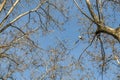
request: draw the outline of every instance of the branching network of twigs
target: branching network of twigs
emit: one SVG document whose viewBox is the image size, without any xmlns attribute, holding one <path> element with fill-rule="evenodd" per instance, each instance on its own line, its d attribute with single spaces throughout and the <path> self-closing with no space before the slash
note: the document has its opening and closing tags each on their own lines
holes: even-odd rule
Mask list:
<svg viewBox="0 0 120 80">
<path fill-rule="evenodd" d="M 37 5 L 38 6 L 33 9 L 29 11 L 22 13 L 8 23 L 6 25 L 5 23 L 9 17 L 11 13 L 12 13 L 14 9 L 20 1 L 21 0 L 16 0 L 11 7 L 4 18 L 2 20 L 0 23 L 0 33 L 4 32 L 7 28 L 12 27 L 16 29 L 22 33 L 24 35 L 18 38 L 16 38 L 9 43 L 10 44 L 2 45 L 1 44 L 0 49 L 5 48 L 5 50 L 4 51 L 0 53 L 0 58 L 7 58 L 11 60 L 17 64 L 19 63 L 17 62 L 11 58 L 9 57 L 10 56 L 5 53 L 10 47 L 11 46 L 16 42 L 23 38 L 24 37 L 28 39 L 32 44 L 33 45 L 35 46 L 33 47 L 39 47 L 35 45 L 35 43 L 27 36 L 33 32 L 34 32 L 39 29 L 37 28 L 32 31 L 26 33 L 23 31 L 18 27 L 13 25 L 16 21 L 23 17 L 23 16 L 28 15 L 33 12 L 36 12 L 43 4 L 47 2 L 47 0 L 41 0 L 39 4 Z M 3 1 L 0 5 L 0 13 L 2 11 L 7 1 L 8 0 L 3 0 Z"/>
<path fill-rule="evenodd" d="M 110 26 L 105 25 L 105 23 L 103 15 L 102 8 L 103 8 L 101 0 L 96 0 L 97 14 L 95 14 L 92 6 L 90 0 L 85 0 L 86 2 L 87 7 L 91 16 L 88 16 L 82 9 L 82 7 L 81 9 L 77 1 L 75 0 L 73 0 L 73 1 L 77 7 L 80 12 L 92 22 L 95 24 L 96 24 L 97 28 L 93 37 L 92 41 L 90 43 L 83 51 L 80 55 L 79 60 L 80 60 L 83 54 L 92 44 L 96 37 L 99 39 L 101 46 L 101 50 L 103 61 L 103 65 L 105 61 L 105 53 L 102 40 L 101 41 L 100 34 L 103 33 L 113 36 L 117 41 L 118 39 L 119 44 L 120 42 L 120 31 L 119 27 L 115 29 L 110 27 Z M 118 56 L 117 58 L 116 55 L 114 56 L 118 63 L 119 64 Z"/>
</svg>

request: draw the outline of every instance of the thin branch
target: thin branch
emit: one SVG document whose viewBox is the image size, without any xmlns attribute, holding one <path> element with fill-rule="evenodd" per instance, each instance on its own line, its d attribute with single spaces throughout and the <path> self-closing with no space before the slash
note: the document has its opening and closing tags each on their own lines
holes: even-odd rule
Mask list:
<svg viewBox="0 0 120 80">
<path fill-rule="evenodd" d="M 12 58 L 11 59 L 9 55 L 4 53 L 0 53 L 0 58 L 5 58 L 9 59 L 18 65 L 19 63 L 13 59 Z"/>
<path fill-rule="evenodd" d="M 11 27 L 15 28 L 21 32 L 25 35 L 25 33 L 19 28 L 17 26 L 11 25 Z"/>
<path fill-rule="evenodd" d="M 43 4 L 47 2 L 47 0 L 42 1 L 36 8 L 35 8 L 31 10 L 26 12 L 19 15 L 8 24 L 1 29 L 0 32 L 0 33 L 7 29 L 9 26 L 18 20 L 22 17 L 30 13 L 30 12 L 34 12 L 40 8 Z"/>
<path fill-rule="evenodd" d="M 96 0 L 97 12 L 98 12 L 99 20 L 100 21 L 104 24 L 104 19 L 102 9 L 102 1 L 100 0 Z"/>
<path fill-rule="evenodd" d="M 50 14 L 49 15 L 47 11 L 45 11 L 45 8 L 44 10 L 41 6 L 41 8 L 49 18 L 50 19 L 54 22 L 55 22 L 56 25 L 61 24 L 63 24 L 58 21 L 54 19 L 53 18 Z"/>
<path fill-rule="evenodd" d="M 78 61 L 80 60 L 83 54 L 92 44 L 95 39 L 95 38 L 97 35 L 96 33 L 93 37 L 92 41 L 90 43 L 83 51 L 80 55 Z"/>
<path fill-rule="evenodd" d="M 6 3 L 7 0 L 5 0 L 1 3 L 3 4 L 0 4 L 0 12 L 1 12 Z"/>
<path fill-rule="evenodd" d="M 88 7 L 90 13 L 95 22 L 99 21 L 98 18 L 94 12 L 90 2 L 90 0 L 86 0 L 86 3 Z"/>
<path fill-rule="evenodd" d="M 100 36 L 99 34 L 98 38 L 100 42 L 101 46 L 101 50 L 102 60 L 102 66 L 101 64 L 102 70 L 102 80 L 103 80 L 103 73 L 105 70 L 106 61 L 105 60 L 105 52 L 102 40 L 100 37 Z"/>
<path fill-rule="evenodd" d="M 100 37 L 101 36 L 98 36 L 99 42 L 100 40 L 101 48 L 102 60 L 105 60 L 105 52 L 102 40 Z"/>
<path fill-rule="evenodd" d="M 26 33 L 21 30 L 21 32 L 24 34 L 21 36 L 16 39 L 15 38 L 12 42 L 11 41 L 9 45 L 11 46 L 18 41 L 25 37 L 25 38 L 29 40 L 34 47 L 41 49 L 41 48 L 36 45 L 33 40 L 32 40 L 27 36 L 30 34 L 31 34 L 36 31 L 39 30 L 39 27 L 34 29 L 33 30 Z"/>
<path fill-rule="evenodd" d="M 100 21 L 101 18 L 99 8 L 99 2 L 98 1 L 100 0 L 96 0 L 96 5 L 99 18 Z"/>
<path fill-rule="evenodd" d="M 13 10 L 20 0 L 16 0 L 12 7 L 10 9 L 5 17 L 0 24 L 0 27 L 2 27 L 4 23 L 7 19 L 10 14 Z"/>
<path fill-rule="evenodd" d="M 101 1 L 99 2 L 100 8 L 100 16 L 102 20 L 103 24 L 104 23 L 104 19 L 103 12 L 102 7 L 103 9 L 103 2 Z"/>
<path fill-rule="evenodd" d="M 26 12 L 19 15 L 14 19 L 9 23 L 11 24 L 15 22 L 21 18 L 22 17 L 30 13 L 30 12 L 34 12 L 38 10 L 43 4 L 47 2 L 47 0 L 44 0 L 44 2 L 40 3 L 37 7 L 31 10 Z"/>
<path fill-rule="evenodd" d="M 15 38 L 10 42 L 9 43 L 9 44 L 4 45 L 0 46 L 0 48 L 7 48 L 1 53 L 5 53 L 8 49 L 9 51 L 9 48 L 13 46 L 13 44 L 14 44 L 20 40 L 24 38 L 25 38 L 30 41 L 30 44 L 34 45 L 32 46 L 40 49 L 42 49 L 34 43 L 34 41 L 29 38 L 28 35 L 31 34 L 36 31 L 40 29 L 38 28 L 40 27 L 34 29 L 34 30 L 27 32 L 26 33 L 21 30 L 18 31 L 22 32 L 23 35 L 17 38 Z M 19 28 L 17 26 L 13 26 L 15 28 Z"/>
<path fill-rule="evenodd" d="M 83 12 L 81 8 L 79 6 L 76 0 L 73 0 L 75 4 L 81 13 L 86 17 L 93 22 L 94 22 L 94 20 L 90 18 L 87 14 Z"/>
</svg>

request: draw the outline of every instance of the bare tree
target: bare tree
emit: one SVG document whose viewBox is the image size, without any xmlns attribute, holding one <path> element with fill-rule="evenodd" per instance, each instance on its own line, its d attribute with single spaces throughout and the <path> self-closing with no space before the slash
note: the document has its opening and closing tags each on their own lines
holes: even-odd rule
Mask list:
<svg viewBox="0 0 120 80">
<path fill-rule="evenodd" d="M 120 20 L 118 19 L 116 14 L 119 14 L 119 9 L 120 7 L 118 5 L 120 4 L 118 0 L 91 0 L 79 1 L 73 0 L 80 13 L 86 17 L 89 24 L 86 28 L 88 32 L 89 33 L 87 33 L 90 37 L 86 39 L 90 40 L 90 44 L 84 49 L 79 58 L 79 62 L 80 61 L 84 59 L 82 57 L 83 53 L 87 53 L 93 60 L 99 64 L 99 68 L 101 68 L 102 76 L 102 78 L 104 78 L 103 75 L 105 75 L 104 72 L 109 71 L 111 65 L 112 67 L 115 65 L 111 64 L 115 59 L 118 64 L 116 65 L 119 65 L 119 47 L 115 45 L 119 45 L 120 39 L 120 30 L 119 23 L 116 21 Z M 88 48 L 94 44 L 95 42 L 95 48 L 96 48 L 95 52 L 94 52 L 90 50 L 89 52 Z M 113 71 L 110 72 L 117 72 L 116 70 L 112 69 Z M 85 6 L 83 7 L 80 5 L 84 5 L 85 2 L 86 7 Z M 86 9 L 87 9 L 88 12 L 83 11 Z M 115 26 L 113 25 L 117 25 L 117 27 Z M 106 10 L 109 9 L 111 10 Z M 81 3 L 83 4 L 80 4 Z M 98 48 L 99 47 L 101 48 Z"/>
<path fill-rule="evenodd" d="M 102 74 L 102 79 L 119 79 L 119 57 L 120 29 L 119 25 L 120 1 L 118 0 L 1 0 L 0 7 L 0 79 L 5 80 L 29 80 L 27 79 L 34 80 L 83 80 L 88 79 L 93 80 L 97 80 L 99 74 Z M 68 35 L 74 35 L 69 39 L 66 37 L 61 39 L 61 36 Z M 79 33 L 77 41 L 72 39 L 77 37 L 77 33 Z M 75 30 L 76 28 L 78 32 L 75 33 L 69 30 Z M 86 48 L 84 46 L 87 44 Z M 78 51 L 80 49 L 83 51 Z"/>
<path fill-rule="evenodd" d="M 63 46 L 61 43 L 61 47 L 57 47 L 57 44 L 55 50 L 52 45 L 52 47 L 47 49 L 47 47 L 45 49 L 40 46 L 41 42 L 41 40 L 40 40 L 42 36 L 53 32 L 52 29 L 52 28 L 56 28 L 56 30 L 62 30 L 62 27 L 59 26 L 63 25 L 67 20 L 67 16 L 64 9 L 60 8 L 62 7 L 62 2 L 59 6 L 55 6 L 60 2 L 58 1 L 53 2 L 52 0 L 34 0 L 36 1 L 30 0 L 3 0 L 2 2 L 1 0 L 0 11 L 1 11 L 0 16 L 0 42 L 0 78 L 3 80 L 13 79 L 14 80 L 20 78 L 18 79 L 25 80 L 30 79 L 37 80 L 42 79 L 40 80 L 47 79 L 54 79 L 58 78 L 55 76 L 62 75 L 62 73 L 59 73 L 59 72 L 63 66 L 58 66 L 57 63 L 59 61 L 62 59 L 64 62 L 65 58 L 64 60 L 65 55 L 67 55 L 69 56 L 66 51 L 67 51 Z M 58 20 L 56 16 L 57 15 L 61 16 L 62 21 Z M 46 47 L 47 45 L 47 43 L 45 43 Z M 55 15 L 54 12 L 57 12 Z M 55 27 L 50 27 L 53 26 Z M 61 48 L 60 50 L 58 49 Z M 28 73 L 27 75 L 25 74 Z"/>
</svg>

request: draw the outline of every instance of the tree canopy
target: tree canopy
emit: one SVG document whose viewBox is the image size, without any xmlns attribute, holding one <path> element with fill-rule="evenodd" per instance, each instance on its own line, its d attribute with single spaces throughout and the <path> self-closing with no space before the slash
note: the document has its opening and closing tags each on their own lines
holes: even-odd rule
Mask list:
<svg viewBox="0 0 120 80">
<path fill-rule="evenodd" d="M 111 80 L 116 79 L 114 80 L 120 79 L 119 65 L 120 65 L 119 59 L 120 49 L 119 50 L 120 42 L 120 1 L 118 0 L 0 0 L 0 79 L 5 80 L 88 80 L 86 79 L 95 80 Z"/>
</svg>

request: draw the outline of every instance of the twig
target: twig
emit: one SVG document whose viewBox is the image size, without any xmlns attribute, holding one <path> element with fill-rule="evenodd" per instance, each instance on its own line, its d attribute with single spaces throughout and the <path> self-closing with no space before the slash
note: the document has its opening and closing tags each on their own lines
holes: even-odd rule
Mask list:
<svg viewBox="0 0 120 80">
<path fill-rule="evenodd" d="M 47 0 L 44 0 L 44 1 L 40 3 L 37 7 L 31 10 L 26 12 L 19 15 L 9 23 L 0 30 L 0 33 L 7 29 L 9 26 L 18 20 L 22 17 L 30 13 L 30 12 L 34 12 L 40 8 L 46 1 L 47 3 Z"/>
<path fill-rule="evenodd" d="M 0 27 L 2 27 L 2 26 L 7 19 L 10 14 L 13 10 L 20 0 L 16 0 L 12 7 L 10 9 L 5 17 L 0 24 Z"/>
<path fill-rule="evenodd" d="M 80 60 L 83 54 L 92 44 L 95 39 L 95 38 L 97 34 L 95 34 L 91 42 L 90 43 L 83 51 L 80 55 L 78 61 Z"/>
<path fill-rule="evenodd" d="M 87 14 L 83 12 L 81 8 L 79 6 L 76 0 L 73 0 L 75 4 L 81 13 L 90 20 L 94 22 L 94 20 L 90 18 Z"/>
<path fill-rule="evenodd" d="M 6 3 L 7 0 L 5 0 L 1 3 L 3 4 L 0 4 L 0 12 L 1 12 Z"/>
</svg>

